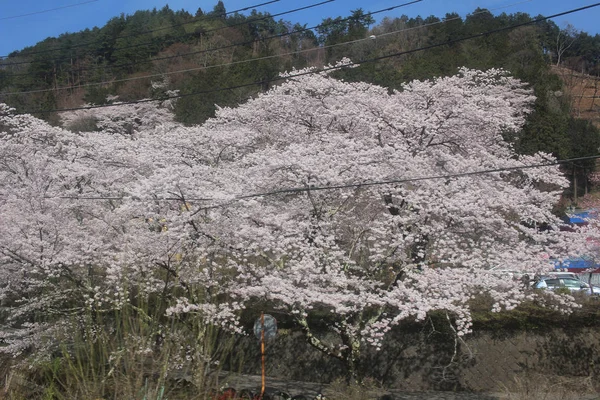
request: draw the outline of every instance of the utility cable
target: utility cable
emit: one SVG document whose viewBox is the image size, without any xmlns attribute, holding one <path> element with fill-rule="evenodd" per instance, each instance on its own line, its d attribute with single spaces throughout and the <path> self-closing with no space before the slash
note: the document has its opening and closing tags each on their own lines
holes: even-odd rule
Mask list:
<svg viewBox="0 0 600 400">
<path fill-rule="evenodd" d="M 199 208 L 191 215 L 194 215 L 202 211 L 219 208 L 226 207 L 233 203 L 254 198 L 272 196 L 282 194 L 291 194 L 307 192 L 345 189 L 408 183 L 431 180 L 443 180 L 503 172 L 518 171 L 526 169 L 530 169 L 547 167 L 584 160 L 599 159 L 600 155 L 581 157 L 562 160 L 557 160 L 545 163 L 532 164 L 521 166 L 499 168 L 459 173 L 417 177 L 413 178 L 395 179 L 380 181 L 366 181 L 358 183 L 353 183 L 337 185 L 319 186 L 310 186 L 291 188 L 287 188 L 265 192 L 246 195 L 236 197 L 224 203 Z M 185 200 L 195 201 L 199 201 L 188 199 Z M 181 198 L 177 200 L 181 201 Z"/>
<path fill-rule="evenodd" d="M 259 21 L 267 20 L 272 18 L 297 12 L 312 8 L 336 1 L 337 0 L 324 0 L 324 1 L 306 6 L 290 10 L 275 14 L 269 14 L 262 17 L 256 18 L 233 24 L 206 30 L 203 33 L 213 32 L 229 28 L 250 24 Z M 156 42 L 146 42 L 126 46 L 116 47 L 112 49 L 114 51 L 134 48 L 152 45 L 156 44 Z M 190 37 L 194 35 L 194 32 L 174 37 L 166 37 L 161 41 L 164 42 L 171 41 Z M 31 61 L 24 61 L 22 62 L 7 64 L 0 64 L 0 66 L 26 64 L 33 62 Z M 57 61 L 70 59 L 67 57 L 60 57 L 62 58 L 46 60 L 44 61 Z M 119 37 L 114 40 L 121 39 Z"/>
<path fill-rule="evenodd" d="M 7 95 L 15 95 L 48 92 L 54 92 L 60 90 L 72 90 L 84 87 L 105 85 L 114 83 L 145 79 L 202 70 L 270 59 L 279 57 L 290 56 L 342 46 L 364 41 L 370 41 L 370 38 L 362 38 L 360 39 L 312 48 L 274 55 L 255 58 L 214 65 L 191 68 L 187 69 L 120 79 L 115 79 L 108 81 L 86 83 L 75 86 L 65 86 L 47 89 L 40 89 L 25 91 L 0 93 L 0 96 Z M 144 63 L 160 61 L 192 55 L 196 55 L 210 53 L 231 48 L 255 43 L 255 39 L 250 41 L 236 43 L 212 49 L 201 50 L 188 53 L 183 53 L 171 56 L 160 57 L 145 61 Z M 319 28 L 327 24 L 320 24 L 313 27 L 300 29 L 281 34 L 265 37 L 264 40 L 279 38 Z M 448 22 L 455 19 L 461 19 L 459 17 L 449 19 L 386 33 L 385 35 L 423 28 L 433 25 Z M 416 0 L 388 8 L 364 14 L 365 16 L 369 16 L 414 4 L 424 0 Z M 118 64 L 109 67 L 114 68 L 143 64 L 139 62 L 137 63 Z M 11 74 L 11 76 L 32 76 L 28 73 L 21 74 Z M 92 70 L 104 67 L 92 67 L 90 68 L 84 68 L 78 70 Z M 348 17 L 340 21 L 346 21 L 352 19 L 352 17 Z M 501 8 L 509 7 L 522 2 L 509 5 Z M 481 11 L 473 14 L 474 15 L 488 11 Z M 529 2 L 533 0 L 527 0 L 523 2 Z"/>
<path fill-rule="evenodd" d="M 141 62 L 135 62 L 105 66 L 97 66 L 77 69 L 77 71 L 86 71 L 98 69 L 117 68 L 129 67 L 150 62 L 160 61 L 194 55 L 205 54 L 256 43 L 256 40 L 250 40 L 245 42 L 240 42 L 211 49 L 206 49 L 185 53 L 181 53 L 170 56 L 157 57 Z M 260 40 L 266 40 L 285 37 L 300 33 L 317 29 L 328 24 L 323 23 L 312 27 L 299 29 L 284 33 L 275 35 L 267 36 Z M 380 13 L 389 11 L 423 1 L 423 0 L 412 1 L 384 9 L 364 14 L 364 16 L 369 16 Z M 85 83 L 84 85 L 72 86 L 49 89 L 43 89 L 31 91 L 6 93 L 0 93 L 0 95 L 5 94 L 20 94 L 76 88 L 90 85 Z M 352 41 L 329 45 L 320 48 L 326 48 L 353 43 L 367 39 L 361 39 Z M 91 85 L 100 85 L 115 82 L 131 80 L 125 77 L 124 79 L 93 83 Z M 34 76 L 30 73 L 11 73 L 10 77 L 21 76 Z M 247 61 L 254 61 L 264 59 L 273 58 L 271 56 L 262 58 L 254 58 Z M 296 54 L 304 51 L 295 51 L 294 53 L 281 54 L 281 56 Z M 405 29 L 407 30 L 429 26 L 431 24 L 426 24 L 418 27 Z M 351 16 L 340 20 L 340 22 L 351 20 Z M 135 79 L 144 79 L 146 76 L 134 78 Z M 306 51 L 311 51 L 315 49 L 307 49 Z M 527 0 L 523 2 L 528 2 L 533 0 Z M 188 72 L 187 69 L 182 72 Z"/>
<path fill-rule="evenodd" d="M 104 66 L 96 66 L 81 68 L 77 68 L 77 72 L 101 69 L 130 67 L 147 63 L 189 56 L 194 55 L 205 54 L 255 43 L 256 39 L 244 42 L 240 42 L 211 49 L 207 49 L 173 55 L 169 56 L 157 57 L 141 62 L 134 62 Z M 158 74 L 130 78 L 126 78 L 93 83 L 86 83 L 75 86 L 65 86 L 56 88 L 25 91 L 0 93 L 0 95 L 37 93 L 73 89 L 90 86 L 103 85 L 113 83 L 141 79 L 158 76 Z M 452 18 L 445 18 L 439 21 L 385 33 L 378 35 L 378 37 L 383 37 L 416 29 L 420 29 L 456 20 L 463 19 L 459 16 Z M 328 24 L 323 23 L 316 26 L 294 30 L 284 33 L 264 37 L 260 40 L 267 40 L 289 36 L 300 33 L 317 29 Z M 424 0 L 415 0 L 410 2 L 363 14 L 365 17 L 411 5 Z M 471 13 L 470 15 L 477 15 L 526 3 L 534 0 L 525 0 L 519 2 Z M 307 49 L 298 51 L 271 56 L 249 59 L 248 62 L 263 60 L 281 56 L 294 55 L 315 50 L 317 49 Z M 328 45 L 319 47 L 322 49 L 351 44 L 370 39 L 363 38 L 356 40 Z M 177 71 L 173 71 L 167 74 L 174 74 L 182 72 L 187 72 L 215 67 L 213 66 Z M 11 73 L 10 77 L 23 76 L 34 76 L 30 73 Z M 339 20 L 341 22 L 352 20 L 352 16 Z M 219 66 L 240 63 L 234 61 L 233 63 L 221 64 Z"/>
<path fill-rule="evenodd" d="M 214 20 L 218 20 L 222 17 L 232 14 L 240 13 L 241 12 L 255 9 L 262 6 L 269 5 L 280 1 L 282 0 L 272 0 L 269 1 L 227 12 L 214 17 L 210 17 L 206 14 L 198 18 L 193 20 L 155 29 L 126 35 L 119 36 L 114 40 L 120 39 L 139 36 L 153 33 L 174 28 L 191 24 L 201 22 L 209 21 Z M 87 44 L 94 44 L 98 42 L 91 42 Z M 32 53 L 28 53 L 28 55 Z"/>
<path fill-rule="evenodd" d="M 579 161 L 600 159 L 600 155 L 589 156 L 566 159 L 562 159 L 535 164 L 528 164 L 519 166 L 488 169 L 459 173 L 436 175 L 422 176 L 418 177 L 373 181 L 367 181 L 335 185 L 318 186 L 312 185 L 300 187 L 283 188 L 270 191 L 237 196 L 224 203 L 203 207 L 194 212 L 194 214 L 205 210 L 219 208 L 227 206 L 239 201 L 262 197 L 266 197 L 284 194 L 294 194 L 299 193 L 358 188 L 396 184 L 412 183 L 421 181 L 436 180 L 443 180 L 496 173 L 518 171 L 528 169 L 542 168 L 565 164 L 573 163 Z M 182 201 L 183 197 L 162 197 L 142 198 L 133 196 L 43 196 L 47 199 L 78 200 L 128 200 L 145 202 L 166 201 Z M 220 199 L 202 198 L 189 198 L 185 197 L 185 201 L 214 201 Z"/>
<path fill-rule="evenodd" d="M 115 104 L 94 105 L 68 108 L 39 111 L 32 110 L 18 113 L 15 115 L 24 114 L 44 114 L 56 112 L 73 111 L 122 106 L 132 104 L 146 103 L 155 101 L 159 102 L 217 92 L 237 89 L 268 84 L 296 77 L 307 75 L 317 74 L 341 68 L 338 66 L 332 66 L 323 68 L 297 73 L 290 77 L 282 76 L 249 83 L 197 92 L 168 96 L 152 99 L 145 99 Z M 530 21 L 491 30 L 456 39 L 449 40 L 441 43 L 425 46 L 414 49 L 389 54 L 346 64 L 344 67 L 358 66 L 362 64 L 370 63 L 392 58 L 445 46 L 477 38 L 485 37 L 494 34 L 509 31 L 521 27 L 530 25 L 558 17 L 571 14 L 600 6 L 600 2 L 544 17 L 541 17 Z"/>
<path fill-rule="evenodd" d="M 72 4 L 44 10 L 34 12 L 18 15 L 6 17 L 0 17 L 0 21 L 25 17 L 35 15 L 51 12 L 63 9 L 75 7 L 95 2 L 100 1 L 98 0 L 88 0 L 88 1 Z M 4 56 L 0 56 L 1 59 Z"/>
<path fill-rule="evenodd" d="M 114 40 L 142 35 L 185 25 L 194 23 L 219 19 L 220 16 L 211 17 L 205 15 L 191 21 L 183 22 L 185 23 L 176 24 L 165 27 L 155 29 L 116 37 Z M 278 2 L 281 0 L 271 0 L 266 2 L 227 12 L 220 15 L 225 16 L 233 14 Z M 57 51 L 64 50 L 64 47 L 60 47 L 51 49 L 26 52 L 23 54 L 19 54 L 19 56 L 26 56 L 40 54 Z M 83 47 L 94 44 L 100 43 L 102 41 L 94 41 L 67 47 L 69 50 L 75 48 Z M 31 63 L 32 61 L 22 62 L 0 64 L 0 66 L 17 65 Z M 50 59 L 53 61 L 64 59 L 64 58 Z M 0 57 L 0 59 L 9 57 L 5 55 Z M 99 0 L 91 0 L 95 2 Z"/>
</svg>

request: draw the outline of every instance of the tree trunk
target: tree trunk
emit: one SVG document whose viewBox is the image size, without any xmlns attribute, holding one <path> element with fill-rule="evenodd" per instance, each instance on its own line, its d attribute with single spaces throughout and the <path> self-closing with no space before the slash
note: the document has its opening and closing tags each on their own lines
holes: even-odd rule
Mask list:
<svg viewBox="0 0 600 400">
<path fill-rule="evenodd" d="M 592 96 L 592 100 L 588 111 L 593 111 L 594 109 L 595 100 L 596 100 L 598 93 L 600 77 L 597 77 L 594 81 L 594 93 Z"/>
<path fill-rule="evenodd" d="M 342 341 L 345 346 L 347 346 L 342 353 L 344 362 L 347 370 L 347 380 L 349 384 L 361 384 L 363 377 L 359 370 L 360 357 L 361 343 L 359 339 L 342 331 Z"/>
<path fill-rule="evenodd" d="M 576 204 L 578 198 L 577 187 L 577 180 L 576 167 L 577 166 L 573 165 L 573 200 Z"/>
</svg>

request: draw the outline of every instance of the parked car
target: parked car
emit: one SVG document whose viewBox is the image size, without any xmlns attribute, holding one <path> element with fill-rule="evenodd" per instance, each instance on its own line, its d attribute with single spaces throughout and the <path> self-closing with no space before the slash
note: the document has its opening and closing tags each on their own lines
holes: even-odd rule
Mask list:
<svg viewBox="0 0 600 400">
<path fill-rule="evenodd" d="M 554 272 L 549 272 L 545 273 L 545 276 L 553 278 L 564 278 L 579 279 L 578 275 L 576 273 L 570 272 L 556 271 L 552 271 Z"/>
<path fill-rule="evenodd" d="M 578 279 L 569 276 L 553 275 L 540 277 L 534 284 L 534 288 L 555 290 L 563 288 L 573 292 L 583 292 L 590 295 L 600 295 L 600 288 L 589 284 Z"/>
</svg>

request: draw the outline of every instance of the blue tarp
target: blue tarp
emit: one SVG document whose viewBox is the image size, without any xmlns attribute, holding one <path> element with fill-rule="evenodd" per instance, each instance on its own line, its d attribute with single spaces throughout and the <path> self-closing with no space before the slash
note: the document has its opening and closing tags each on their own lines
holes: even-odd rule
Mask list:
<svg viewBox="0 0 600 400">
<path fill-rule="evenodd" d="M 586 224 L 589 219 L 598 219 L 599 215 L 599 210 L 595 209 L 586 210 L 570 213 L 563 217 L 563 221 L 568 224 Z"/>
<path fill-rule="evenodd" d="M 581 257 L 573 257 L 575 258 L 570 258 L 563 261 L 562 262 L 558 261 L 555 262 L 555 268 L 562 270 L 566 269 L 570 272 L 583 272 L 583 270 L 594 269 L 599 269 L 600 267 L 596 262 L 592 259 Z"/>
<path fill-rule="evenodd" d="M 565 222 L 571 224 L 581 224 L 586 223 L 588 218 L 591 218 L 590 211 L 583 211 L 581 212 L 575 213 L 565 216 L 564 219 Z"/>
<path fill-rule="evenodd" d="M 566 269 L 570 272 L 580 273 L 586 270 L 594 269 L 600 272 L 600 265 L 593 258 L 584 256 L 582 257 L 574 257 L 566 259 L 563 262 L 555 261 L 555 269 Z M 587 224 L 589 219 L 598 219 L 598 210 L 594 209 L 590 209 L 569 214 L 562 219 L 567 223 L 574 225 L 578 225 Z"/>
</svg>

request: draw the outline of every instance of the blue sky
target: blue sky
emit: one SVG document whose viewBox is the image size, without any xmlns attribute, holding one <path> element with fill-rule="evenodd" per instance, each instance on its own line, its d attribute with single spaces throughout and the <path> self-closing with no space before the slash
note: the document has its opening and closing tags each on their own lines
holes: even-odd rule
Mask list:
<svg viewBox="0 0 600 400">
<path fill-rule="evenodd" d="M 122 13 L 131 14 L 140 9 L 162 8 L 166 3 L 174 10 L 184 9 L 193 13 L 200 7 L 206 11 L 210 11 L 218 0 L 36 0 L 26 0 L 12 1 L 2 0 L 0 4 L 0 56 L 34 44 L 50 36 L 56 36 L 66 32 L 76 32 L 83 29 L 103 26 L 109 19 Z M 377 21 L 386 15 L 391 16 L 407 15 L 411 17 L 419 15 L 424 16 L 434 15 L 442 17 L 445 13 L 454 11 L 463 16 L 479 7 L 490 9 L 496 14 L 503 12 L 512 13 L 521 11 L 534 15 L 549 15 L 595 3 L 599 0 L 502 0 L 461 0 L 457 1 L 441 0 L 424 0 L 419 3 L 377 15 Z M 353 9 L 362 8 L 366 11 L 376 11 L 408 2 L 409 0 L 336 0 L 330 3 L 307 10 L 285 15 L 277 18 L 314 26 L 320 23 L 324 17 L 348 16 Z M 600 34 L 600 7 L 559 18 L 555 22 L 560 26 L 570 23 L 580 30 L 593 34 Z M 308 5 L 318 3 L 323 0 L 281 0 L 277 2 L 257 9 L 275 14 Z M 223 0 L 228 11 L 264 3 L 268 0 Z"/>
</svg>

